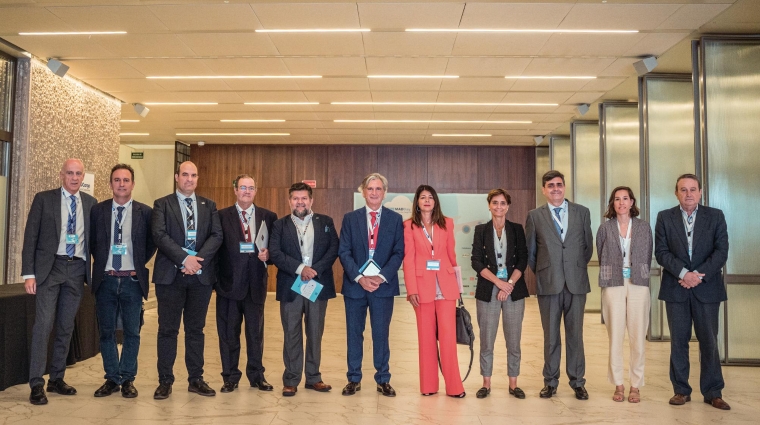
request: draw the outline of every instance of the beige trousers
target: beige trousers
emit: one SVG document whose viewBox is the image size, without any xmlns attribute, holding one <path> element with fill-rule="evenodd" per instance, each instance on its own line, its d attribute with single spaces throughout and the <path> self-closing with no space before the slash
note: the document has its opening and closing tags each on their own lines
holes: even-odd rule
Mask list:
<svg viewBox="0 0 760 425">
<path fill-rule="evenodd" d="M 644 386 L 645 344 L 649 320 L 650 302 L 650 294 L 649 287 L 634 285 L 626 278 L 623 286 L 602 288 L 602 312 L 609 336 L 609 355 L 608 378 L 609 382 L 617 386 L 624 384 L 623 375 L 623 349 L 626 330 L 629 332 L 630 358 L 629 377 L 631 386 L 637 388 Z"/>
</svg>

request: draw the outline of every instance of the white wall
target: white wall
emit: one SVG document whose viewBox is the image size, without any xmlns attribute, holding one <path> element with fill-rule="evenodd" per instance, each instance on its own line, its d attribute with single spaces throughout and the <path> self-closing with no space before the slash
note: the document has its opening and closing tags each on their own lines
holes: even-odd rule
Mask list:
<svg viewBox="0 0 760 425">
<path fill-rule="evenodd" d="M 134 149 L 126 145 L 120 145 L 119 152 L 119 162 L 131 165 L 135 172 L 135 187 L 133 191 L 133 199 L 153 207 L 154 200 L 174 192 L 174 146 L 172 145 L 165 149 Z M 130 159 L 133 151 L 144 151 L 144 159 Z"/>
</svg>

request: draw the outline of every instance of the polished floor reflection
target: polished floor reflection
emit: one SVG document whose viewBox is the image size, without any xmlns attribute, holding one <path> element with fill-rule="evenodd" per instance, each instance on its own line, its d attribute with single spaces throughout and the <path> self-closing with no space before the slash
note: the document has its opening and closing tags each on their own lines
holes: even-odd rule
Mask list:
<svg viewBox="0 0 760 425">
<path fill-rule="evenodd" d="M 598 314 L 587 314 L 584 331 L 589 401 L 579 401 L 574 398 L 563 371 L 557 396 L 549 400 L 539 399 L 538 393 L 542 386 L 542 338 L 536 298 L 527 299 L 522 348 L 523 361 L 519 386 L 528 394 L 525 400 L 514 399 L 507 394 L 506 356 L 502 334 L 498 336 L 495 357 L 502 360 L 495 364 L 492 393 L 487 399 L 475 399 L 475 393 L 481 385 L 477 357 L 465 386 L 468 396 L 464 399 L 451 399 L 442 393 L 429 397 L 419 395 L 416 327 L 412 308 L 403 300 L 397 298 L 391 332 L 391 382 L 399 394 L 394 398 L 385 398 L 374 390 L 370 339 L 365 340 L 364 389 L 352 397 L 342 397 L 340 391 L 345 382 L 345 319 L 342 298 L 331 300 L 328 308 L 322 366 L 324 381 L 334 387 L 331 393 L 318 393 L 300 386 L 295 397 L 282 397 L 282 337 L 278 305 L 271 293 L 266 309 L 265 365 L 267 380 L 275 386 L 274 392 L 261 392 L 245 385 L 231 394 L 218 393 L 222 384 L 212 300 L 206 335 L 206 379 L 217 392 L 216 397 L 206 398 L 187 392 L 182 346 L 179 351 L 175 372 L 177 379 L 172 396 L 166 401 L 153 400 L 152 394 L 156 386 L 156 309 L 146 311 L 136 387 L 141 394 L 135 399 L 125 399 L 118 393 L 106 398 L 94 398 L 92 394 L 104 381 L 100 356 L 70 367 L 65 380 L 78 389 L 78 395 L 69 397 L 49 393 L 49 405 L 33 406 L 28 403 L 28 385 L 19 385 L 0 392 L 0 424 L 177 424 L 345 424 L 511 424 L 650 423 L 707 424 L 757 423 L 760 412 L 760 368 L 742 367 L 723 367 L 727 387 L 723 395 L 732 407 L 730 412 L 719 411 L 704 403 L 695 389 L 693 402 L 681 407 L 667 405 L 672 392 L 668 376 L 669 345 L 665 343 L 647 343 L 646 385 L 641 390 L 641 404 L 617 403 L 610 400 L 615 388 L 607 382 L 607 336 Z M 692 346 L 692 386 L 698 388 L 698 356 L 695 342 Z M 470 350 L 460 346 L 460 365 L 466 370 Z M 474 318 L 475 302 L 469 299 L 466 303 Z"/>
</svg>

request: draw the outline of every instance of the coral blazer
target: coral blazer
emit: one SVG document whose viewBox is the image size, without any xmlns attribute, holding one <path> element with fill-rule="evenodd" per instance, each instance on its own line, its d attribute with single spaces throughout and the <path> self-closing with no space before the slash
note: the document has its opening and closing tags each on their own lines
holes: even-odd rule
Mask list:
<svg viewBox="0 0 760 425">
<path fill-rule="evenodd" d="M 446 217 L 446 229 L 444 230 L 435 225 L 433 232 L 433 248 L 425 235 L 422 228 L 412 224 L 411 219 L 404 221 L 404 236 L 405 254 L 403 264 L 404 278 L 408 295 L 419 295 L 419 302 L 426 303 L 434 301 L 436 297 L 436 276 L 444 298 L 448 300 L 457 300 L 460 295 L 457 279 L 453 267 L 457 266 L 455 250 L 454 224 L 452 219 Z M 440 260 L 440 270 L 427 270 L 427 260 Z M 433 250 L 435 252 L 435 256 L 431 255 Z"/>
</svg>

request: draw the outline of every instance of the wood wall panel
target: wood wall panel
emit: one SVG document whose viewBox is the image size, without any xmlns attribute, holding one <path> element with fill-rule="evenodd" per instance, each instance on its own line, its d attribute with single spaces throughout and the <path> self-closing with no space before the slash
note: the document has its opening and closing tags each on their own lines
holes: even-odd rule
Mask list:
<svg viewBox="0 0 760 425">
<path fill-rule="evenodd" d="M 468 193 L 461 190 L 471 190 L 476 191 L 478 187 L 478 148 L 466 147 L 429 147 L 428 150 L 428 175 L 427 184 L 434 187 L 438 192 L 451 192 Z"/>
<path fill-rule="evenodd" d="M 324 146 L 306 146 L 300 147 L 293 148 L 292 155 L 292 172 L 291 183 L 300 182 L 304 180 L 316 180 L 317 188 L 328 188 L 328 166 L 329 160 L 328 148 Z"/>
<path fill-rule="evenodd" d="M 479 163 L 478 174 L 478 189 L 487 191 L 497 187 L 515 189 L 535 189 L 535 149 L 528 147 L 514 147 L 505 152 L 503 148 L 496 147 L 480 148 L 478 159 Z"/>
<path fill-rule="evenodd" d="M 378 148 L 378 161 L 377 172 L 385 176 L 389 179 L 389 191 L 397 193 L 411 192 L 415 192 L 418 186 L 422 184 L 427 184 L 428 180 L 428 148 L 424 147 L 398 146 L 382 146 Z"/>
<path fill-rule="evenodd" d="M 377 170 L 377 146 L 329 146 L 328 151 L 328 188 L 345 189 L 356 189 L 366 175 Z"/>
</svg>

